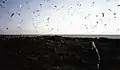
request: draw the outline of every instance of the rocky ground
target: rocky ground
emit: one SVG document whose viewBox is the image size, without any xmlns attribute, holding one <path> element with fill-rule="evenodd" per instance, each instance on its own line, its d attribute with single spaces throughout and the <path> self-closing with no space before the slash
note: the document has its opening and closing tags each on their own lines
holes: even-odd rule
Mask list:
<svg viewBox="0 0 120 70">
<path fill-rule="evenodd" d="M 21 37 L 15 36 L 0 36 L 0 56 L 1 54 L 0 61 L 0 70 L 104 70 L 102 69 L 109 70 L 120 70 L 120 48 L 120 39 L 113 39 L 101 38 L 97 39 L 87 38 L 75 38 L 55 36 L 43 36 L 29 37 L 25 37 L 19 36 Z M 100 62 L 96 50 L 92 44 L 92 42 L 94 42 L 99 54 L 100 54 Z"/>
</svg>

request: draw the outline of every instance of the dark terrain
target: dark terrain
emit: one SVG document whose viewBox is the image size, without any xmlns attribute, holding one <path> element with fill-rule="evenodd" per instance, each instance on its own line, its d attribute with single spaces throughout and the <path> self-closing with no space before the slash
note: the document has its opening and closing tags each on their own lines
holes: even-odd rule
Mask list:
<svg viewBox="0 0 120 70">
<path fill-rule="evenodd" d="M 39 36 L 33 37 L 11 36 L 0 36 L 0 56 L 1 54 L 0 61 L 0 70 L 120 70 L 120 39 L 116 39 L 98 38 L 100 39 L 94 38 L 96 39 L 88 38 L 71 38 L 56 36 Z M 92 45 L 91 41 L 94 41 L 98 50 L 100 54 L 100 64 L 99 62 L 97 54 L 95 48 L 92 49 L 93 46 Z M 100 65 L 98 69 L 97 67 L 97 63 L 98 64 Z"/>
</svg>

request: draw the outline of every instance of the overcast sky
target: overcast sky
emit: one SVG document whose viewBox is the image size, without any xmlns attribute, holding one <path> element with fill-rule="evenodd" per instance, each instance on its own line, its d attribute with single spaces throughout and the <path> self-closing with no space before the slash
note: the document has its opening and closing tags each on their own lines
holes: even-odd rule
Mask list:
<svg viewBox="0 0 120 70">
<path fill-rule="evenodd" d="M 0 34 L 83 34 L 104 34 L 102 35 L 109 34 L 119 34 L 120 36 L 120 0 L 0 0 Z"/>
</svg>

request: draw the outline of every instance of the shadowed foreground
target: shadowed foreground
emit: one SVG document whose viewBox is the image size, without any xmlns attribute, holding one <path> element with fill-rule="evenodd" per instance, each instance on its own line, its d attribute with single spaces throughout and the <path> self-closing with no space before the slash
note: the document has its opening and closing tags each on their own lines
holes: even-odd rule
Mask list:
<svg viewBox="0 0 120 70">
<path fill-rule="evenodd" d="M 112 39 L 102 38 L 98 39 L 84 38 L 75 38 L 55 36 L 42 36 L 30 37 L 6 36 L 0 36 L 0 56 L 1 54 L 0 61 L 0 70 L 101 70 L 105 69 L 108 70 L 120 70 L 120 48 L 120 39 Z M 100 55 L 100 62 L 97 54 L 95 49 L 92 44 L 92 40 L 94 42 L 97 49 Z M 99 67 L 98 69 L 98 65 L 99 63 Z"/>
</svg>

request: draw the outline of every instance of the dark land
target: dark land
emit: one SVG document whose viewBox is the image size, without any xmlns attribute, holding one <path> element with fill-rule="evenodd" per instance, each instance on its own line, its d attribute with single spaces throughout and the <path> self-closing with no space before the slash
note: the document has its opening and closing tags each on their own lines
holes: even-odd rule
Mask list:
<svg viewBox="0 0 120 70">
<path fill-rule="evenodd" d="M 0 36 L 0 70 L 120 70 L 120 39 L 116 39 L 100 38 L 99 39 L 95 38 L 74 38 L 70 37 L 52 36 L 41 36 L 29 37 L 17 36 Z M 92 45 L 91 41 L 94 41 L 99 52 L 100 56 L 100 60 L 99 62 L 98 57 L 95 48 L 92 49 L 93 46 Z M 97 67 L 97 63 L 98 64 L 100 65 L 98 69 Z"/>
</svg>

